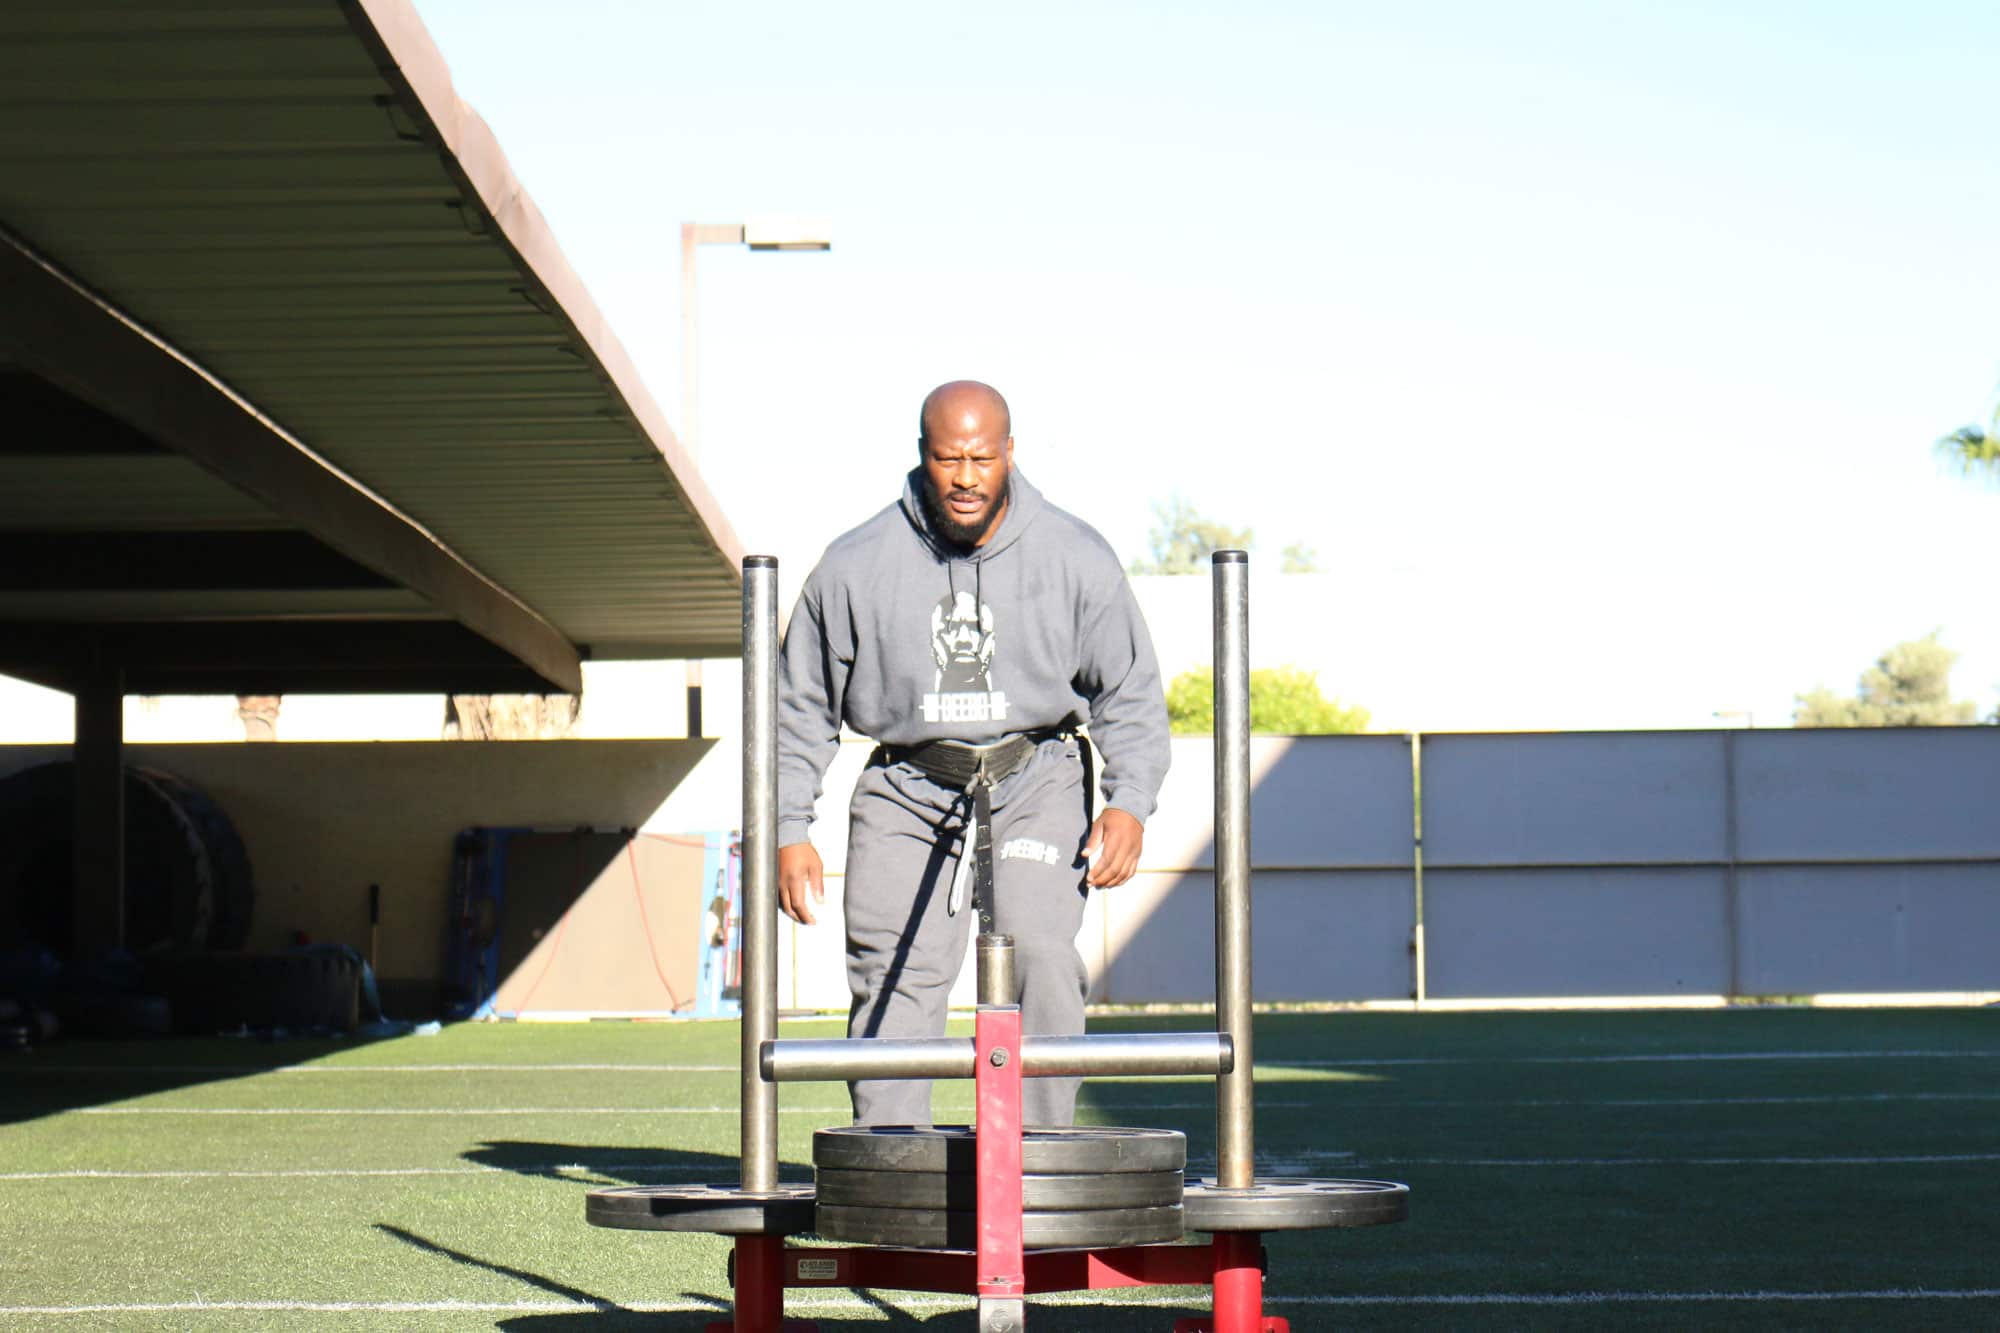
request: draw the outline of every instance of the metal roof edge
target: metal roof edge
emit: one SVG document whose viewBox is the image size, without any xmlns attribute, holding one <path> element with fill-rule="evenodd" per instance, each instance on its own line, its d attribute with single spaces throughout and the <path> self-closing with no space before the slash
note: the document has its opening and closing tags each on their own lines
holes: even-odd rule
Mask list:
<svg viewBox="0 0 2000 1333">
<path fill-rule="evenodd" d="M 498 141 L 476 110 L 456 94 L 447 64 L 410 0 L 339 0 L 352 28 L 372 50 L 380 70 L 405 101 L 406 110 L 436 135 L 446 160 L 494 224 L 496 239 L 511 250 L 524 275 L 540 288 L 552 311 L 589 350 L 619 398 L 661 458 L 671 478 L 719 554 L 725 557 L 738 579 L 745 548 L 621 344 L 561 250 L 552 231 L 514 173 Z"/>
<path fill-rule="evenodd" d="M 0 226 L 0 295 L 12 297 L 21 316 L 14 327 L 0 329 L 0 347 L 36 373 L 182 454 L 341 553 L 405 586 L 565 691 L 581 686 L 581 650 L 540 612 L 486 574 L 409 514 L 322 455 L 172 342 L 152 330 L 5 228 Z"/>
</svg>

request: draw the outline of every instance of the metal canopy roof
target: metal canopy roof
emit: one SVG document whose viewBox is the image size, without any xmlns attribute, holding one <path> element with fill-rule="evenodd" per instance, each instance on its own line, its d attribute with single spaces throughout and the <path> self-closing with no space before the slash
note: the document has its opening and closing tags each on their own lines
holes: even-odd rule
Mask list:
<svg viewBox="0 0 2000 1333">
<path fill-rule="evenodd" d="M 128 692 L 578 688 L 580 657 L 732 656 L 740 647 L 739 543 L 479 117 L 457 99 L 442 60 L 406 0 L 12 0 L 0 9 L 0 671 L 67 687 L 116 667 Z"/>
</svg>

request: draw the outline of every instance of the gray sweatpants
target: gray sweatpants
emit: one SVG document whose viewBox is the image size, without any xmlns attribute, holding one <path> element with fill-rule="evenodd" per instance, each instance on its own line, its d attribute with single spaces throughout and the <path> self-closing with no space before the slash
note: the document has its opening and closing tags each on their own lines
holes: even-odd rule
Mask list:
<svg viewBox="0 0 2000 1333">
<path fill-rule="evenodd" d="M 844 894 L 848 980 L 852 996 L 849 1037 L 934 1037 L 944 1034 L 949 991 L 961 968 L 978 915 L 970 898 L 955 916 L 946 909 L 960 851 L 966 802 L 907 764 L 875 765 L 863 770 L 852 799 Z M 1088 828 L 1079 739 L 1044 741 L 1024 767 L 993 788 L 994 930 L 1013 936 L 1024 1034 L 1082 1034 L 1088 975 L 1075 943 L 1087 897 L 1082 851 Z M 850 1084 L 856 1124 L 931 1124 L 930 1080 L 868 1080 Z M 1073 1121 L 1078 1079 L 1035 1078 L 1023 1082 L 1025 1123 L 1064 1126 Z"/>
</svg>

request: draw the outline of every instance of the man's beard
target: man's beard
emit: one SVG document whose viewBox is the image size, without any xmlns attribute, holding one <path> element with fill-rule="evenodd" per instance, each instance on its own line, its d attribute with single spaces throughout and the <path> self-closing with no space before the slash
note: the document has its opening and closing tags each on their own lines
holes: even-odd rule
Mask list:
<svg viewBox="0 0 2000 1333">
<path fill-rule="evenodd" d="M 971 548 L 983 540 L 1006 509 L 1011 489 L 1011 472 L 1004 475 L 985 512 L 975 524 L 966 524 L 959 521 L 928 476 L 924 477 L 923 489 L 927 511 L 935 528 L 944 538 L 958 546 Z"/>
</svg>

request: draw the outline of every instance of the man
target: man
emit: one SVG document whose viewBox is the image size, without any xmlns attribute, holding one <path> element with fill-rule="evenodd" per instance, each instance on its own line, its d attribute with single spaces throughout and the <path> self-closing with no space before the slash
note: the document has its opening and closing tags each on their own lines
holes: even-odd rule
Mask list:
<svg viewBox="0 0 2000 1333">
<path fill-rule="evenodd" d="M 780 664 L 778 881 L 783 910 L 808 925 L 824 895 L 822 860 L 806 835 L 842 724 L 880 743 L 852 795 L 845 895 L 851 1037 L 939 1036 L 975 915 L 1013 938 L 1025 1032 L 1068 1036 L 1083 1032 L 1087 974 L 1075 944 L 1089 887 L 1111 888 L 1130 879 L 1169 759 L 1168 718 L 1151 641 L 1114 551 L 1090 526 L 1048 503 L 1014 466 L 1010 414 L 1001 394 L 981 383 L 957 380 L 931 392 L 920 413 L 919 465 L 907 475 L 902 499 L 833 543 L 807 581 L 786 633 Z M 850 1086 L 857 1124 L 929 1124 L 929 1081 L 870 1080 Z M 1024 1085 L 1024 1120 L 1057 1126 L 1073 1121 L 1076 1079 L 1034 1078 Z M 1104 758 L 1105 810 L 1091 821 L 1085 743 L 1074 730 L 1084 720 Z"/>
</svg>

